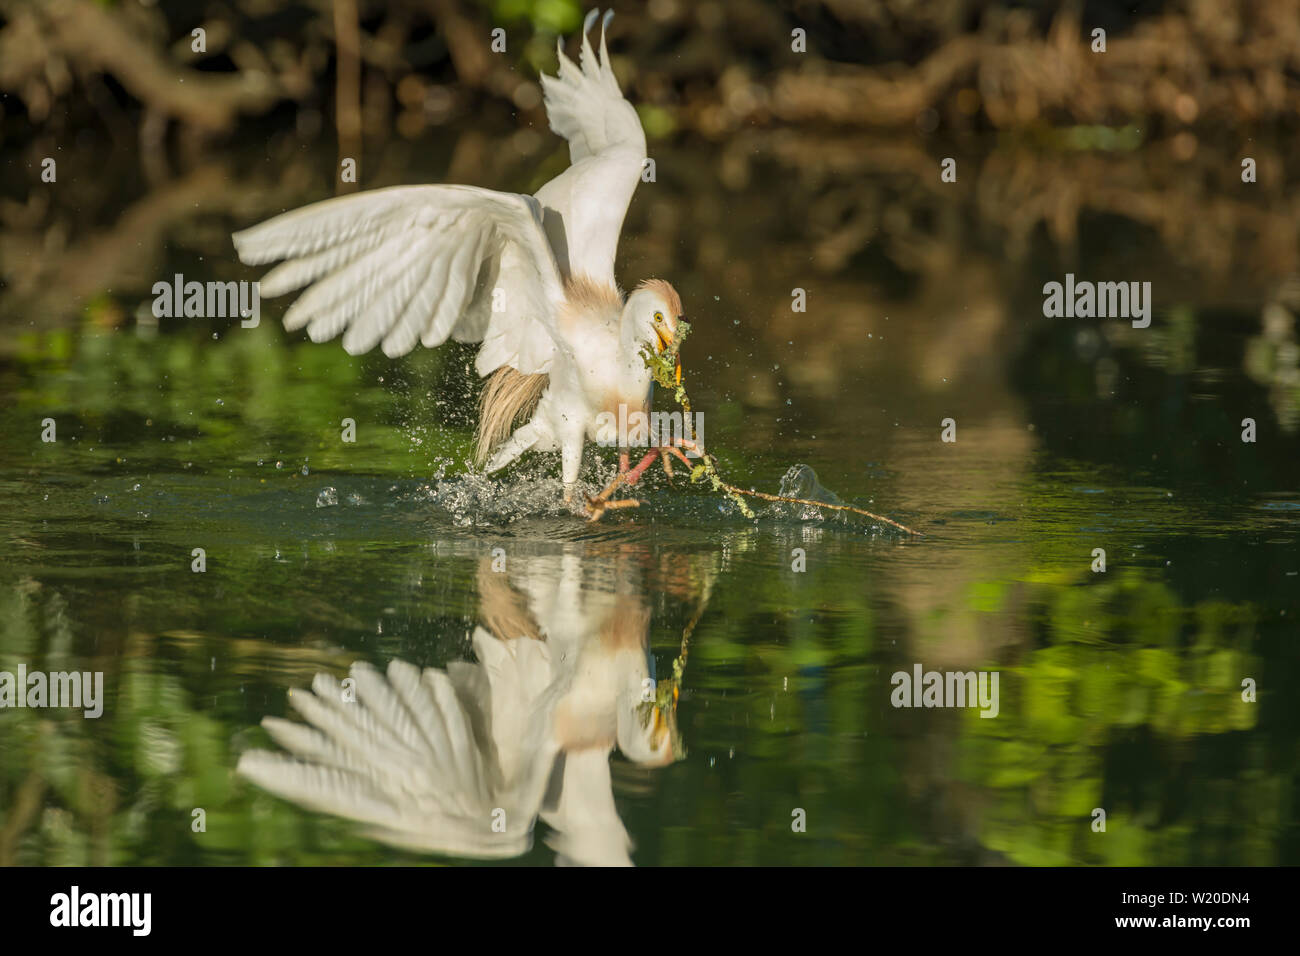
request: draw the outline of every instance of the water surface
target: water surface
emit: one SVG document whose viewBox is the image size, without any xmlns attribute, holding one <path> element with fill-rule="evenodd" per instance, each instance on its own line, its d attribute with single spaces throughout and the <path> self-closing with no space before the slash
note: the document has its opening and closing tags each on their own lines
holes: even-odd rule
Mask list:
<svg viewBox="0 0 1300 956">
<path fill-rule="evenodd" d="M 938 194 L 879 143 L 802 144 L 777 138 L 732 149 L 661 145 L 658 178 L 635 198 L 618 264 L 626 285 L 656 274 L 677 284 L 695 329 L 683 353 L 688 387 L 729 480 L 773 493 L 791 464 L 807 463 L 839 498 L 921 529 L 924 535 L 761 505 L 753 522 L 708 490 L 654 470 L 639 493 L 645 504 L 589 526 L 559 505 L 558 462 L 541 455 L 491 482 L 469 474 L 472 351 L 458 345 L 392 362 L 282 333 L 277 300 L 256 330 L 204 319 L 149 321 L 149 286 L 178 272 L 200 280 L 256 277 L 234 263 L 228 231 L 327 193 L 328 155 L 283 163 L 246 155 L 222 159 L 156 191 L 103 198 L 97 221 L 64 253 L 32 261 L 33 282 L 0 300 L 0 669 L 103 671 L 106 700 L 101 719 L 55 710 L 0 710 L 0 864 L 460 863 L 483 857 L 423 821 L 418 802 L 394 809 L 387 834 L 274 797 L 233 773 L 243 752 L 277 749 L 259 721 L 293 715 L 286 692 L 364 661 L 382 670 L 394 659 L 474 680 L 503 653 L 530 694 L 493 684 L 489 703 L 515 710 L 475 738 L 489 762 L 515 752 L 517 777 L 542 782 L 519 809 L 534 833 L 505 859 L 653 864 L 1297 864 L 1297 640 L 1300 615 L 1300 414 L 1294 261 L 1256 257 L 1244 232 L 1192 230 L 1198 208 L 1269 217 L 1295 235 L 1295 214 L 1164 196 L 1143 155 L 1054 157 L 981 144 L 979 173 L 957 198 Z M 1117 320 L 1043 319 L 1041 287 L 1066 275 L 1153 281 L 1156 309 L 1148 330 Z M 520 191 L 538 186 L 537 162 L 557 159 L 537 145 L 499 164 L 457 170 L 442 151 L 394 150 L 375 184 L 453 179 Z M 891 675 L 914 668 L 999 672 L 1000 710 L 893 708 Z M 1036 182 L 1105 182 L 1064 215 L 1031 212 Z M 583 477 L 592 491 L 611 474 L 611 457 L 590 453 Z M 656 714 L 628 695 L 652 677 Z M 792 289 L 807 291 L 808 312 L 791 312 Z M 356 443 L 341 441 L 342 419 L 356 421 Z M 57 442 L 41 442 L 44 419 L 56 421 Z"/>
</svg>

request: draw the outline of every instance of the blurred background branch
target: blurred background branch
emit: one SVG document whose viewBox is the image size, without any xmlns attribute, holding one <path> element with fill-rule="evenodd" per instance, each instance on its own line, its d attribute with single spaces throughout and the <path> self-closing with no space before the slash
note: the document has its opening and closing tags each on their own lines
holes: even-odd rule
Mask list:
<svg viewBox="0 0 1300 956">
<path fill-rule="evenodd" d="M 758 324 L 775 347 L 791 337 L 787 273 L 807 268 L 841 292 L 805 322 L 823 322 L 815 348 L 791 366 L 830 390 L 845 356 L 861 348 L 860 285 L 869 280 L 894 313 L 933 318 L 962 301 L 970 314 L 952 315 L 947 348 L 914 357 L 920 381 L 943 381 L 1005 332 L 1026 280 L 1049 257 L 1069 267 L 1086 247 L 1119 269 L 1139 246 L 1158 242 L 1155 278 L 1201 302 L 1260 310 L 1300 269 L 1300 205 L 1293 194 L 1300 81 L 1300 0 L 1179 0 L 1136 12 L 1111 2 L 1048 4 L 942 0 L 652 0 L 615 4 L 609 39 L 616 73 L 641 116 L 661 178 L 652 202 L 634 201 L 621 254 L 641 274 L 676 274 L 773 304 Z M 0 298 L 0 325 L 40 331 L 86 320 L 115 328 L 144 317 L 150 284 L 185 264 L 223 281 L 246 277 L 230 256 L 230 229 L 341 190 L 414 182 L 463 182 L 530 193 L 568 162 L 562 140 L 549 134 L 537 74 L 554 69 L 557 36 L 571 49 L 585 9 L 581 0 L 176 0 L 0 0 Z M 1253 362 L 1262 379 L 1281 381 L 1294 370 L 1294 326 L 1274 318 Z M 46 157 L 59 163 L 58 188 L 40 181 Z M 940 181 L 939 162 L 957 159 L 958 183 Z M 339 161 L 357 159 L 357 183 L 341 180 Z M 753 252 L 761 245 L 783 260 L 781 273 Z M 1254 159 L 1258 181 L 1242 183 L 1242 157 Z M 756 376 L 748 399 L 767 402 L 763 376 Z M 492 52 L 495 27 L 505 30 L 505 51 Z M 1106 52 L 1093 52 L 1095 29 L 1105 30 Z M 806 54 L 794 51 L 797 30 L 806 31 Z M 18 347 L 13 335 L 3 334 L 0 354 Z"/>
<path fill-rule="evenodd" d="M 1135 124 L 1162 129 L 1293 123 L 1300 101 L 1300 0 L 1179 0 L 1130 17 L 1112 3 L 1022 4 L 960 0 L 925 5 L 903 0 L 704 0 L 653 0 L 632 6 L 612 26 L 619 71 L 640 107 L 667 111 L 672 124 L 714 136 L 754 124 L 812 124 L 840 127 L 1023 128 L 1039 124 Z M 135 124 L 152 110 L 188 127 L 233 135 L 241 124 L 288 106 L 311 108 L 332 85 L 338 97 L 359 96 L 366 129 L 408 135 L 493 99 L 543 121 L 536 72 L 553 64 L 553 38 L 576 30 L 584 10 L 578 0 L 222 0 L 204 5 L 133 0 L 0 0 L 0 89 L 5 95 L 3 134 L 6 145 L 105 120 L 105 113 L 121 111 Z M 497 25 L 507 30 L 507 50 L 493 53 L 490 34 Z M 806 31 L 806 54 L 792 51 L 795 29 Z M 1094 52 L 1094 29 L 1106 30 L 1106 52 Z M 205 32 L 201 51 L 192 40 L 197 28 Z"/>
</svg>

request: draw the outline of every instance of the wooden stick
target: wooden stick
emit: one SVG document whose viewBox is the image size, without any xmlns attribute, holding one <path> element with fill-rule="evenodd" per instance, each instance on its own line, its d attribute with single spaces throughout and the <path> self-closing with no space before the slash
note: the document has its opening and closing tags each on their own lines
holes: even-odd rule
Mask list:
<svg viewBox="0 0 1300 956">
<path fill-rule="evenodd" d="M 851 512 L 882 522 L 914 536 L 924 535 L 891 519 L 851 505 L 837 505 L 806 499 L 800 499 L 741 489 L 722 480 L 717 468 L 716 455 L 702 454 L 702 464 L 692 471 L 691 482 L 695 483 L 699 478 L 706 477 L 711 481 L 715 490 L 722 489 L 732 496 L 746 517 L 753 517 L 752 512 L 735 496 L 747 496 L 775 502 L 791 503 Z M 674 391 L 675 399 L 682 408 L 684 422 L 691 419 L 691 403 L 680 378 L 679 365 L 675 368 L 681 343 L 690 330 L 689 323 L 679 322 L 677 336 L 671 348 L 660 354 L 653 353 L 648 347 L 643 347 L 642 352 L 645 363 L 657 384 Z M 610 490 L 618 484 L 617 478 Z"/>
<path fill-rule="evenodd" d="M 891 519 L 857 507 L 848 505 L 837 505 L 813 500 L 788 497 L 739 488 L 722 481 L 721 486 L 732 493 L 754 497 L 769 501 L 800 504 L 835 510 L 848 511 L 883 522 L 915 536 L 925 536 L 919 532 Z"/>
</svg>

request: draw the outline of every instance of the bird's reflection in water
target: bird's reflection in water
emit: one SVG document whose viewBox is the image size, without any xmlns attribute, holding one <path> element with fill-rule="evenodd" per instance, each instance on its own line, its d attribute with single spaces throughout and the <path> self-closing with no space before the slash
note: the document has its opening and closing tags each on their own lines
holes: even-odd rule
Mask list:
<svg viewBox="0 0 1300 956">
<path fill-rule="evenodd" d="M 676 724 L 677 680 L 651 681 L 650 614 L 644 582 L 652 561 L 646 548 L 637 544 L 571 543 L 544 553 L 520 554 L 518 542 L 506 545 L 508 571 L 495 571 L 490 557 L 478 566 L 479 621 L 471 637 L 476 660 L 421 670 L 405 661 L 392 660 L 385 675 L 361 661 L 351 668 L 352 686 L 318 673 L 309 692 L 290 692 L 290 703 L 307 724 L 269 717 L 262 724 L 287 754 L 255 750 L 241 756 L 238 772 L 272 793 L 306 807 L 358 821 L 372 838 L 406 849 L 478 858 L 510 858 L 530 849 L 535 822 L 540 818 L 560 864 L 627 865 L 632 844 L 614 805 L 610 761 L 614 747 L 638 766 L 661 767 L 684 755 Z M 703 608 L 708 582 L 697 567 L 667 574 L 669 591 Z"/>
</svg>

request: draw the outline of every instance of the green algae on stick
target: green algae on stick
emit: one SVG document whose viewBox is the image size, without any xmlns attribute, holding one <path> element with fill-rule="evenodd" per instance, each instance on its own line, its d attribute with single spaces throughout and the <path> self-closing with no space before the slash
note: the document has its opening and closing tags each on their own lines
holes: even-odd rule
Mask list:
<svg viewBox="0 0 1300 956">
<path fill-rule="evenodd" d="M 675 401 L 682 407 L 684 420 L 689 421 L 692 413 L 689 397 L 681 380 L 679 357 L 681 344 L 690 332 L 690 324 L 680 319 L 677 324 L 677 333 L 670 345 L 657 355 L 648 348 L 642 350 L 644 361 L 656 383 L 666 389 L 673 390 Z M 716 468 L 716 461 L 711 455 L 704 453 L 700 462 L 691 469 L 690 477 L 691 483 L 697 483 L 704 479 L 708 479 L 713 490 L 725 494 L 734 501 L 746 518 L 753 518 L 754 514 L 737 490 L 730 487 L 722 479 Z"/>
<path fill-rule="evenodd" d="M 691 469 L 690 478 L 693 484 L 707 479 L 714 491 L 722 493 L 734 501 L 746 518 L 754 518 L 754 514 L 742 497 L 747 496 L 774 502 L 805 505 L 832 510 L 852 512 L 883 523 L 915 536 L 923 534 L 894 520 L 852 505 L 834 504 L 808 499 L 795 498 L 742 489 L 725 481 L 717 470 L 716 458 L 705 451 L 700 462 Z M 685 387 L 682 383 L 679 359 L 680 347 L 692 327 L 685 320 L 679 320 L 675 339 L 659 354 L 646 347 L 642 349 L 643 359 L 655 382 L 662 387 L 673 391 L 675 401 L 682 407 L 685 420 L 690 421 L 691 405 Z"/>
</svg>

